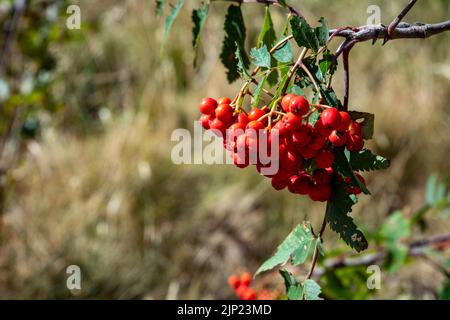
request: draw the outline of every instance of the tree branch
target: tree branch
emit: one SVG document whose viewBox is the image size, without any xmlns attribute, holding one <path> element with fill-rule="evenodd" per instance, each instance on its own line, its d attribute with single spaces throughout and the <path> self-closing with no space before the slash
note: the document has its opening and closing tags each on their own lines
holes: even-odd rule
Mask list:
<svg viewBox="0 0 450 320">
<path fill-rule="evenodd" d="M 392 39 L 409 39 L 414 38 L 423 39 L 450 30 L 450 20 L 444 22 L 432 24 L 411 24 L 402 22 L 395 28 L 389 38 Z M 334 34 L 334 36 L 343 37 L 360 42 L 371 40 L 382 39 L 386 38 L 388 35 L 388 27 L 381 25 L 365 25 L 355 28 L 355 30 L 348 29 L 342 30 L 334 29 L 330 30 L 330 35 Z"/>
<path fill-rule="evenodd" d="M 389 37 L 392 35 L 397 26 L 409 11 L 415 4 L 418 1 L 416 0 L 410 0 L 410 2 L 408 4 L 400 13 L 389 25 L 387 31 Z"/>
<path fill-rule="evenodd" d="M 365 266 L 381 262 L 387 255 L 386 249 L 382 247 L 376 252 L 370 253 L 360 256 L 355 257 L 355 256 L 346 257 L 344 256 L 325 260 L 322 267 L 317 267 L 314 276 L 319 277 L 327 271 L 341 268 L 357 266 Z M 450 247 L 450 234 L 445 234 L 436 236 L 412 242 L 408 244 L 408 256 L 414 257 L 423 256 L 424 252 L 430 247 L 441 248 L 445 248 Z"/>
</svg>

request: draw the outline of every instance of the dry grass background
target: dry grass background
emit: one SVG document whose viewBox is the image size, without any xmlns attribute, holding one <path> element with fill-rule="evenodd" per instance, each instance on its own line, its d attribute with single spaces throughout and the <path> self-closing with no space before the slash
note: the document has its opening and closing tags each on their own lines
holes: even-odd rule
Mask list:
<svg viewBox="0 0 450 320">
<path fill-rule="evenodd" d="M 190 11 L 195 3 L 188 0 L 166 43 L 164 58 L 159 58 L 163 22 L 155 17 L 152 1 L 133 0 L 104 2 L 80 1 L 83 18 L 97 23 L 97 31 L 81 33 L 81 41 L 58 49 L 61 83 L 55 90 L 66 97 L 65 109 L 50 117 L 42 114 L 43 128 L 39 139 L 24 146 L 23 158 L 7 177 L 12 187 L 8 190 L 6 212 L 2 227 L 0 261 L 0 294 L 2 298 L 230 298 L 231 293 L 226 284 L 226 277 L 237 270 L 254 270 L 263 259 L 267 258 L 292 227 L 305 219 L 317 224 L 324 209 L 323 204 L 312 204 L 308 200 L 272 190 L 269 181 L 258 176 L 255 170 L 238 170 L 230 166 L 186 165 L 176 166 L 170 160 L 172 129 L 191 128 L 198 115 L 197 105 L 202 96 L 232 96 L 241 84 L 227 84 L 224 71 L 218 59 L 222 36 L 221 25 L 226 8 L 223 4 L 213 5 L 203 37 L 202 60 L 198 71 L 192 68 Z M 352 214 L 365 230 L 376 230 L 390 211 L 401 208 L 408 214 L 422 205 L 425 179 L 434 171 L 447 176 L 450 168 L 449 156 L 450 38 L 448 34 L 425 40 L 398 40 L 382 45 L 359 44 L 351 53 L 351 105 L 360 110 L 376 113 L 375 139 L 367 145 L 393 161 L 388 171 L 366 175 L 373 197 L 363 197 Z M 325 15 L 331 26 L 366 24 L 368 4 L 380 4 L 383 23 L 388 23 L 401 8 L 403 1 L 306 1 L 295 1 L 312 22 Z M 386 284 L 376 295 L 380 298 L 429 298 L 441 279 L 432 268 L 419 262 L 386 279 Z M 433 22 L 449 19 L 448 1 L 418 2 L 407 20 Z M 75 263 L 82 268 L 82 290 L 75 297 L 67 290 L 65 268 Z M 244 6 L 250 41 L 255 41 L 264 9 L 260 6 Z M 448 231 L 449 222 L 431 221 L 430 234 Z M 325 249 L 341 248 L 342 244 L 330 231 L 326 238 Z M 274 10 L 275 23 L 281 27 L 282 12 Z M 342 92 L 342 72 L 336 78 L 337 92 Z"/>
</svg>

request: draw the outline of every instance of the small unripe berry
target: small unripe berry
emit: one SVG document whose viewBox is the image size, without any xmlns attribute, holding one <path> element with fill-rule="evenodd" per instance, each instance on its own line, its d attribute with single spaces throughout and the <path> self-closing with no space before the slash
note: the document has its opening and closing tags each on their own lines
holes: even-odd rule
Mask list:
<svg viewBox="0 0 450 320">
<path fill-rule="evenodd" d="M 211 98 L 205 98 L 201 100 L 199 107 L 201 113 L 204 114 L 214 115 L 215 109 L 217 106 L 217 101 Z"/>
<path fill-rule="evenodd" d="M 325 127 L 332 130 L 337 130 L 340 125 L 341 121 L 341 117 L 339 111 L 335 108 L 328 108 L 323 111 L 320 116 L 321 121 L 324 126 Z"/>
</svg>

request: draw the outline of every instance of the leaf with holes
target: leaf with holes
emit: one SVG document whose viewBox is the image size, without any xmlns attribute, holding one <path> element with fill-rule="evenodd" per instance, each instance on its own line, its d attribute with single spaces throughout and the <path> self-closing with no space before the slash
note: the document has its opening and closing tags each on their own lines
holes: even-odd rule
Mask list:
<svg viewBox="0 0 450 320">
<path fill-rule="evenodd" d="M 343 240 L 352 248 L 359 252 L 368 248 L 368 243 L 362 232 L 358 229 L 353 220 L 348 214 L 352 211 L 352 207 L 357 201 L 357 197 L 346 192 L 344 183 L 337 181 L 333 181 L 333 188 L 334 192 L 327 206 L 326 215 L 326 220 L 332 230 L 338 233 Z"/>
<path fill-rule="evenodd" d="M 310 26 L 303 18 L 296 16 L 291 18 L 290 22 L 293 36 L 297 43 L 300 47 L 304 47 L 310 49 L 314 52 L 317 52 L 319 47 L 319 41 L 314 31 Z"/>
<path fill-rule="evenodd" d="M 220 57 L 223 64 L 227 70 L 227 78 L 230 83 L 238 79 L 240 75 L 238 68 L 238 62 L 236 54 L 238 49 L 242 56 L 242 64 L 245 70 L 249 65 L 249 60 L 245 52 L 244 43 L 245 45 L 246 30 L 240 6 L 230 5 L 226 14 L 224 26 L 225 35 L 222 46 Z"/>
<path fill-rule="evenodd" d="M 385 169 L 390 166 L 390 161 L 384 157 L 374 154 L 370 150 L 364 149 L 358 152 L 349 152 L 349 161 L 351 166 L 353 170 L 360 171 L 367 171 Z"/>
<path fill-rule="evenodd" d="M 269 270 L 270 270 L 279 265 L 284 265 L 290 258 L 293 265 L 297 265 L 303 263 L 306 259 L 314 246 L 316 239 L 312 233 L 310 223 L 306 223 L 297 226 L 287 237 L 277 249 L 275 255 L 264 262 L 257 271 L 256 274 Z"/>
<path fill-rule="evenodd" d="M 327 20 L 323 17 L 321 17 L 319 21 L 321 25 L 321 26 L 315 28 L 314 31 L 319 43 L 319 46 L 322 47 L 326 45 L 328 41 L 329 35 L 329 30 Z"/>
<path fill-rule="evenodd" d="M 257 66 L 261 67 L 270 68 L 271 64 L 271 57 L 266 45 L 262 45 L 260 48 L 252 48 L 250 52 L 250 55 L 254 64 Z"/>
<path fill-rule="evenodd" d="M 318 296 L 321 294 L 321 288 L 315 281 L 311 279 L 308 279 L 303 282 L 303 296 L 305 300 L 324 300 Z"/>
</svg>

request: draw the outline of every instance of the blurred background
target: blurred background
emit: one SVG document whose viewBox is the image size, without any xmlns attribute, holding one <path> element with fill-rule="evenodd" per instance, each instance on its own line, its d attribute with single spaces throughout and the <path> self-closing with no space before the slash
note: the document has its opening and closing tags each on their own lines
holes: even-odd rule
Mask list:
<svg viewBox="0 0 450 320">
<path fill-rule="evenodd" d="M 219 58 L 224 17 L 228 3 L 213 3 L 203 34 L 198 67 L 193 67 L 191 10 L 200 6 L 200 1 L 186 1 L 162 51 L 164 19 L 156 17 L 154 0 L 29 1 L 19 15 L 14 15 L 15 0 L 0 0 L 1 45 L 9 51 L 3 51 L 0 78 L 1 181 L 0 198 L 0 298 L 201 299 L 234 298 L 226 280 L 229 274 L 255 270 L 298 223 L 309 219 L 315 226 L 321 222 L 325 206 L 285 191 L 277 192 L 253 169 L 240 170 L 230 165 L 174 165 L 171 160 L 171 132 L 178 127 L 193 130 L 194 121 L 199 118 L 198 103 L 203 96 L 234 96 L 242 84 L 238 81 L 229 85 Z M 391 159 L 391 168 L 371 174 L 364 174 L 373 196 L 362 196 L 351 214 L 370 239 L 370 251 L 384 244 L 379 232 L 391 213 L 398 211 L 407 220 L 424 207 L 426 212 L 401 240 L 406 243 L 450 232 L 449 211 L 431 210 L 429 176 L 443 189 L 450 173 L 450 107 L 450 32 L 424 40 L 394 40 L 381 47 L 381 42 L 358 44 L 351 52 L 351 109 L 376 113 L 375 136 L 367 145 L 377 153 Z M 365 285 L 365 267 L 343 268 L 320 280 L 326 298 L 423 299 L 442 298 L 448 281 L 449 251 L 444 247 L 430 254 L 434 259 L 409 258 L 395 271 L 383 269 L 381 290 L 369 291 Z M 357 1 L 291 0 L 291 4 L 299 8 L 313 25 L 322 16 L 327 18 L 331 27 L 367 24 L 368 5 L 379 5 L 383 24 L 388 24 L 404 5 L 406 1 L 368 0 Z M 450 19 L 450 6 L 447 0 L 418 1 L 405 21 L 438 22 Z M 249 47 L 255 45 L 264 16 L 264 6 L 243 4 Z M 324 246 L 327 256 L 352 255 L 351 250 L 331 231 L 327 229 Z M 66 286 L 66 267 L 77 264 L 82 271 L 81 290 L 69 291 Z M 81 8 L 81 30 L 66 28 L 67 6 L 75 3 Z M 282 280 L 276 271 L 257 279 L 255 285 L 276 291 L 282 288 Z M 282 10 L 273 7 L 271 11 L 278 34 L 282 31 L 285 16 Z M 335 76 L 335 89 L 342 100 L 342 69 Z M 292 270 L 301 277 L 305 270 Z"/>
</svg>

